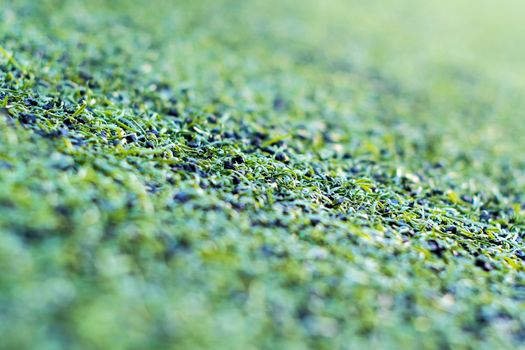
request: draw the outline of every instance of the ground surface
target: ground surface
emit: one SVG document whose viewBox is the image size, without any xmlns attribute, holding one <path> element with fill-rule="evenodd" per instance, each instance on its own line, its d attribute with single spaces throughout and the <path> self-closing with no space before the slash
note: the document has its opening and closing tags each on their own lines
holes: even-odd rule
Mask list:
<svg viewBox="0 0 525 350">
<path fill-rule="evenodd" d="M 409 349 L 516 348 L 525 347 L 525 220 L 524 53 L 521 43 L 525 30 L 519 19 L 525 6 L 518 1 L 314 1 L 8 1 L 2 0 L 0 10 L 0 348 L 76 349 L 215 348 L 233 349 L 322 348 L 328 349 L 391 348 Z"/>
</svg>

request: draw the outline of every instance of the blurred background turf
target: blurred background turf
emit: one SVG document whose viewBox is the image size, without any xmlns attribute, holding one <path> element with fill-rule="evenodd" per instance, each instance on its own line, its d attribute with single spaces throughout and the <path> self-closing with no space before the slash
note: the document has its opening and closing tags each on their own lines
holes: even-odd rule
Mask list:
<svg viewBox="0 0 525 350">
<path fill-rule="evenodd" d="M 525 29 L 521 22 L 525 5 L 518 0 L 495 1 L 412 1 L 408 0 L 380 1 L 195 1 L 53 1 L 36 2 L 4 1 L 1 24 L 5 30 L 19 25 L 27 33 L 36 32 L 81 40 L 97 45 L 107 45 L 108 39 L 150 62 L 154 70 L 170 79 L 195 84 L 215 73 L 217 78 L 227 70 L 239 79 L 250 74 L 258 79 L 272 79 L 271 75 L 276 71 L 305 66 L 308 74 L 315 72 L 336 77 L 340 80 L 354 72 L 373 72 L 399 85 L 406 98 L 424 100 L 420 110 L 412 100 L 404 107 L 411 110 L 396 116 L 416 125 L 426 124 L 448 144 L 465 149 L 475 148 L 498 156 L 513 157 L 524 141 L 522 90 L 525 82 L 525 51 L 521 42 L 525 35 Z M 310 79 L 304 83 L 315 84 L 321 82 Z"/>
</svg>

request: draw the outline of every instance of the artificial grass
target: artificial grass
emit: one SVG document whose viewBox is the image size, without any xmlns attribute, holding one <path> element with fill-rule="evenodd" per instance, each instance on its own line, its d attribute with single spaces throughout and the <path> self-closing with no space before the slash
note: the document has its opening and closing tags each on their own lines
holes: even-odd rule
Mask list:
<svg viewBox="0 0 525 350">
<path fill-rule="evenodd" d="M 515 62 L 525 54 L 511 43 L 520 39 L 518 1 L 509 10 L 487 1 L 379 2 L 328 1 L 44 1 L 1 1 L 0 31 L 0 347 L 8 349 L 259 348 L 424 348 L 519 348 L 525 346 L 524 212 L 523 109 L 521 67 Z"/>
</svg>

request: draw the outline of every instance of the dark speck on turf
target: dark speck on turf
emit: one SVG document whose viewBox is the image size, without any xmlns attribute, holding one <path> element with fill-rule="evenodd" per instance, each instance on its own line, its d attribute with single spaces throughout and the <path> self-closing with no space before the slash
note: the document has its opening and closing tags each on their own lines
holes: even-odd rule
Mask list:
<svg viewBox="0 0 525 350">
<path fill-rule="evenodd" d="M 457 227 L 453 225 L 446 227 L 444 231 L 446 232 L 455 233 L 453 234 L 457 233 Z"/>
<path fill-rule="evenodd" d="M 275 155 L 275 158 L 277 161 L 286 162 L 289 160 L 288 156 L 284 153 L 282 152 L 280 152 Z"/>
<path fill-rule="evenodd" d="M 126 136 L 126 140 L 128 143 L 132 143 L 137 142 L 138 138 L 137 138 L 136 134 L 132 133 L 133 134 L 130 134 Z"/>
<path fill-rule="evenodd" d="M 273 104 L 273 108 L 278 111 L 284 109 L 285 105 L 285 101 L 279 96 L 278 96 L 274 98 Z"/>
<path fill-rule="evenodd" d="M 166 111 L 167 116 L 168 115 L 174 117 L 178 117 L 180 114 L 177 108 L 171 108 Z"/>
<path fill-rule="evenodd" d="M 20 115 L 20 121 L 24 124 L 31 124 L 35 122 L 36 121 L 36 117 L 34 114 L 30 113 L 28 114 L 24 113 Z"/>
<path fill-rule="evenodd" d="M 515 252 L 516 256 L 523 261 L 525 261 L 525 251 L 524 251 L 520 249 Z"/>
<path fill-rule="evenodd" d="M 180 192 L 174 195 L 174 200 L 178 201 L 176 202 L 184 203 L 189 202 L 187 201 L 191 200 L 191 195 L 185 192 Z"/>
<path fill-rule="evenodd" d="M 436 240 L 431 239 L 431 240 L 428 241 L 429 249 L 433 254 L 435 254 L 440 257 L 444 254 L 443 253 L 446 249 L 441 246 Z"/>
<path fill-rule="evenodd" d="M 30 98 L 28 98 L 25 100 L 25 104 L 28 106 L 38 106 L 38 101 L 34 99 Z"/>
<path fill-rule="evenodd" d="M 3 169 L 12 169 L 13 167 L 9 162 L 2 160 L 0 160 L 0 168 Z"/>
<path fill-rule="evenodd" d="M 227 161 L 225 162 L 224 163 L 224 168 L 230 170 L 235 170 L 235 166 L 232 161 Z"/>
<path fill-rule="evenodd" d="M 480 220 L 486 222 L 488 222 L 489 221 L 491 217 L 490 213 L 486 210 L 482 210 L 480 216 Z"/>
<path fill-rule="evenodd" d="M 54 105 L 53 102 L 49 101 L 51 102 L 48 102 L 42 106 L 43 109 L 48 110 L 52 109 Z"/>
<path fill-rule="evenodd" d="M 318 218 L 313 217 L 315 218 L 310 218 L 310 224 L 313 226 L 319 225 L 318 224 L 322 221 Z"/>
<path fill-rule="evenodd" d="M 6 108 L 0 108 L 0 115 L 6 117 L 10 117 L 9 110 Z"/>
<path fill-rule="evenodd" d="M 210 115 L 209 115 L 207 119 L 209 123 L 214 124 L 218 122 L 216 121 L 218 121 L 216 116 L 212 114 Z"/>
<path fill-rule="evenodd" d="M 480 258 L 477 258 L 475 261 L 475 265 L 478 267 L 482 268 L 483 270 L 489 272 L 487 271 L 492 271 L 494 268 L 491 264 L 487 262 Z"/>
<path fill-rule="evenodd" d="M 261 248 L 260 249 L 261 253 L 266 257 L 270 257 L 275 255 L 274 251 L 271 246 L 267 244 L 263 244 Z"/>
<path fill-rule="evenodd" d="M 68 136 L 69 133 L 67 129 L 65 128 L 60 128 L 56 130 L 52 133 L 52 136 L 57 138 L 61 137 L 65 137 Z"/>
<path fill-rule="evenodd" d="M 232 162 L 236 164 L 243 164 L 244 162 L 244 160 L 242 156 L 238 155 L 232 158 Z"/>
</svg>

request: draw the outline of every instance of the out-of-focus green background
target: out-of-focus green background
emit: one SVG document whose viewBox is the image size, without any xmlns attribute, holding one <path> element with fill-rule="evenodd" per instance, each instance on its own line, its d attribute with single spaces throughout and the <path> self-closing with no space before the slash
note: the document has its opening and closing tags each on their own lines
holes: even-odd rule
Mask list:
<svg viewBox="0 0 525 350">
<path fill-rule="evenodd" d="M 110 36 L 118 46 L 126 46 L 128 39 L 138 40 L 140 44 L 158 50 L 151 50 L 145 55 L 154 62 L 153 69 L 167 72 L 167 77 L 175 80 L 182 77 L 193 84 L 208 73 L 234 69 L 239 77 L 256 69 L 267 70 L 280 66 L 283 70 L 290 65 L 307 65 L 309 70 L 344 78 L 345 73 L 363 70 L 378 70 L 381 75 L 392 77 L 408 93 L 429 96 L 431 105 L 425 111 L 405 117 L 416 124 L 426 120 L 438 127 L 445 125 L 447 129 L 441 130 L 447 139 L 458 138 L 481 149 L 490 143 L 489 151 L 515 153 L 515 142 L 523 142 L 523 129 L 520 116 L 524 73 L 525 50 L 521 42 L 525 36 L 525 30 L 521 22 L 525 5 L 517 0 L 498 2 L 488 0 L 430 1 L 338 1 L 176 1 L 92 1 L 87 2 L 65 1 L 41 1 L 36 4 L 21 5 L 18 1 L 4 2 L 2 26 L 8 28 L 24 18 L 16 14 L 18 8 L 38 16 L 27 18 L 26 29 L 40 30 L 69 38 L 85 39 L 102 44 Z M 117 25 L 111 25 L 115 18 L 125 19 Z M 71 27 L 82 30 L 82 34 L 71 32 Z M 480 100 L 487 105 L 479 107 L 475 100 Z M 216 55 L 213 62 L 209 63 L 210 55 Z M 471 113 L 472 108 L 482 108 Z"/>
</svg>

